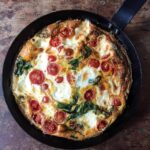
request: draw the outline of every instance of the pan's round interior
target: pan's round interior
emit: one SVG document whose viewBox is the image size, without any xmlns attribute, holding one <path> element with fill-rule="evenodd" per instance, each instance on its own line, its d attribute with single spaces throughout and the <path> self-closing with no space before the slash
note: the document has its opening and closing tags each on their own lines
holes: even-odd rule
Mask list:
<svg viewBox="0 0 150 150">
<path fill-rule="evenodd" d="M 17 37 L 12 44 L 9 50 L 4 63 L 3 74 L 3 89 L 6 102 L 12 114 L 20 126 L 29 134 L 36 139 L 44 143 L 55 147 L 68 149 L 85 148 L 91 146 L 93 146 L 102 142 L 109 138 L 116 133 L 122 128 L 125 127 L 125 121 L 131 114 L 135 109 L 136 108 L 137 100 L 136 94 L 139 89 L 141 80 L 141 69 L 140 64 L 135 48 L 125 34 L 121 31 L 109 21 L 106 19 L 98 15 L 91 13 L 83 11 L 75 10 L 68 10 L 66 11 L 60 11 L 51 13 L 40 18 L 33 22 L 24 29 Z M 133 82 L 127 102 L 127 106 L 124 112 L 102 135 L 81 141 L 74 141 L 48 135 L 44 135 L 42 132 L 32 125 L 30 123 L 22 114 L 19 109 L 15 101 L 10 87 L 12 74 L 13 69 L 16 58 L 19 52 L 20 48 L 26 40 L 30 38 L 41 29 L 49 24 L 53 23 L 59 20 L 63 20 L 70 19 L 87 19 L 91 21 L 95 25 L 107 30 L 114 32 L 115 35 L 116 33 L 116 38 L 124 45 L 127 51 L 127 53 L 131 61 L 132 69 Z M 115 32 L 117 28 L 118 32 Z"/>
</svg>

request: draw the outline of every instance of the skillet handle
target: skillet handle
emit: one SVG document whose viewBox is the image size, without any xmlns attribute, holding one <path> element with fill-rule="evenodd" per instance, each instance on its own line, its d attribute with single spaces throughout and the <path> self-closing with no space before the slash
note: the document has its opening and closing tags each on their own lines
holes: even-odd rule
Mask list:
<svg viewBox="0 0 150 150">
<path fill-rule="evenodd" d="M 131 20 L 138 11 L 146 1 L 147 0 L 125 0 L 123 4 L 119 10 L 115 13 L 111 20 L 112 20 L 112 22 L 116 25 L 117 25 L 122 31 Z"/>
</svg>

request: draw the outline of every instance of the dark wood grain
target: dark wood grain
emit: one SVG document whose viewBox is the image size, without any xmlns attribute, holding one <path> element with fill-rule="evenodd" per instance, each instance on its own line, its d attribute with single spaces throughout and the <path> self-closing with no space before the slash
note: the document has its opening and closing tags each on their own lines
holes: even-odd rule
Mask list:
<svg viewBox="0 0 150 150">
<path fill-rule="evenodd" d="M 148 0 L 147 1 L 140 11 L 138 12 L 130 24 L 126 27 L 125 31 L 136 46 L 142 65 L 143 75 L 143 79 L 142 88 L 140 94 L 140 104 L 137 112 L 126 124 L 126 128 L 109 140 L 102 144 L 88 149 L 93 150 L 99 149 L 104 150 L 150 150 L 150 85 L 150 1 Z M 65 9 L 79 9 L 91 11 L 104 16 L 110 19 L 123 2 L 123 0 L 58 0 L 0 0 L 0 82 L 2 79 L 1 75 L 2 73 L 2 67 L 4 60 L 6 54 L 10 45 L 13 40 L 22 29 L 31 22 L 37 18 L 53 11 Z M 54 148 L 45 145 L 40 143 L 29 136 L 22 130 L 14 120 L 11 115 L 5 103 L 4 98 L 2 92 L 2 88 L 0 84 L 0 150 L 53 150 Z"/>
</svg>

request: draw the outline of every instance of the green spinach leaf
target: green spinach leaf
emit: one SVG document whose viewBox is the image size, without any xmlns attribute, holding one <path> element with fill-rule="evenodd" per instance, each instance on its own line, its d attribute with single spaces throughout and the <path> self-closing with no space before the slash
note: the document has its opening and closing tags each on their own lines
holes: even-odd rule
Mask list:
<svg viewBox="0 0 150 150">
<path fill-rule="evenodd" d="M 97 76 L 94 80 L 89 80 L 89 84 L 90 83 L 94 85 L 98 85 L 101 79 L 101 76 Z"/>
<path fill-rule="evenodd" d="M 79 65 L 79 59 L 77 58 L 78 59 L 74 59 L 69 62 L 69 63 L 72 67 L 71 68 L 72 70 L 76 70 L 76 69 Z"/>
<path fill-rule="evenodd" d="M 88 111 L 92 110 L 96 111 L 100 108 L 99 107 L 91 102 L 86 102 L 82 103 L 78 105 L 76 105 L 75 112 L 70 115 L 69 119 L 73 119 L 83 115 L 87 113 Z"/>
<path fill-rule="evenodd" d="M 32 67 L 31 63 L 24 60 L 23 60 L 20 56 L 17 60 L 16 66 L 15 75 L 19 76 L 23 74 L 24 71 L 30 69 Z"/>
<path fill-rule="evenodd" d="M 59 102 L 57 103 L 57 107 L 60 109 L 64 110 L 66 112 L 70 113 L 74 111 L 75 107 L 72 107 L 77 103 L 79 96 L 78 92 L 77 94 L 76 92 L 73 97 L 71 98 L 73 98 L 71 103 L 69 104 L 67 104 Z"/>
<path fill-rule="evenodd" d="M 92 53 L 92 49 L 86 45 L 85 45 L 82 53 L 84 58 L 88 58 L 91 54 Z"/>
</svg>

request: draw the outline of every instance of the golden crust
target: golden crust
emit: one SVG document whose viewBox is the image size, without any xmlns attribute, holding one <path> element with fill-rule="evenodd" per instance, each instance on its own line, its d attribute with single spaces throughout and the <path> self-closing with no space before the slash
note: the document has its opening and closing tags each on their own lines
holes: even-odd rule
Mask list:
<svg viewBox="0 0 150 150">
<path fill-rule="evenodd" d="M 16 99 L 16 101 L 25 117 L 27 117 L 29 121 L 46 134 L 50 134 L 45 132 L 44 127 L 44 120 L 54 120 L 54 114 L 62 109 L 58 107 L 58 102 L 53 96 L 56 89 L 53 81 L 49 77 L 45 77 L 45 82 L 51 87 L 47 90 L 43 92 L 41 87 L 38 87 L 38 91 L 37 95 L 45 95 L 50 98 L 50 102 L 47 104 L 43 103 L 41 99 L 38 101 L 41 108 L 36 114 L 40 114 L 42 116 L 42 120 L 40 120 L 40 124 L 36 122 L 33 118 L 33 110 L 31 110 L 30 101 L 36 97 L 34 93 L 37 87 L 32 87 L 33 93 L 28 93 L 28 90 L 24 89 L 20 89 L 23 87 L 19 83 L 25 84 L 24 78 L 28 78 L 29 74 L 34 68 L 38 68 L 37 61 L 41 53 L 46 53 L 46 55 L 53 55 L 57 56 L 56 62 L 59 67 L 60 76 L 65 77 L 67 81 L 69 73 L 69 81 L 71 89 L 71 94 L 70 98 L 63 101 L 68 104 L 72 98 L 74 94 L 78 91 L 80 96 L 77 101 L 72 108 L 76 108 L 86 102 L 85 97 L 85 92 L 92 89 L 94 97 L 92 99 L 92 104 L 96 109 L 97 105 L 101 110 L 98 114 L 94 110 L 90 110 L 96 117 L 96 125 L 93 127 L 91 127 L 91 123 L 87 123 L 87 118 L 84 118 L 89 111 L 78 117 L 74 119 L 76 127 L 70 128 L 69 124 L 70 120 L 66 119 L 64 123 L 62 124 L 57 123 L 57 132 L 52 133 L 52 135 L 74 140 L 83 140 L 87 138 L 93 137 L 98 135 L 105 131 L 117 118 L 123 111 L 126 105 L 126 101 L 132 82 L 132 75 L 131 64 L 126 52 L 125 48 L 117 41 L 113 35 L 108 32 L 103 30 L 87 21 L 75 20 L 70 19 L 63 22 L 59 22 L 49 25 L 38 33 L 33 38 L 28 40 L 23 46 L 19 54 L 26 62 L 30 62 L 33 67 L 26 71 L 22 74 L 26 77 L 21 77 L 17 75 L 13 74 L 12 83 L 12 90 Z M 95 73 L 100 77 L 100 81 L 98 83 L 94 84 L 89 83 L 85 86 L 81 88 L 77 87 L 77 78 L 79 78 L 79 71 L 82 76 L 82 85 L 90 77 L 88 72 L 83 73 L 83 71 L 86 66 L 89 67 L 90 61 L 93 59 L 97 59 L 100 64 L 100 69 L 94 69 Z M 54 38 L 59 37 L 60 42 L 62 42 L 62 46 L 56 47 L 51 43 L 51 39 L 56 39 Z M 75 70 L 75 71 L 71 69 L 72 65 L 70 62 L 75 59 L 78 59 L 79 63 Z M 71 57 L 66 54 L 69 49 L 74 49 L 73 53 Z M 89 49 L 85 51 L 85 46 L 90 47 L 90 55 L 86 56 L 85 54 Z M 114 100 L 119 99 L 119 104 L 114 104 Z M 105 102 L 103 102 L 104 96 L 108 97 Z M 99 122 L 104 122 L 99 126 L 103 128 L 98 128 Z M 17 61 L 14 69 L 14 73 L 17 67 Z M 66 112 L 68 118 L 70 117 L 70 113 Z M 48 114 L 46 110 L 53 111 Z M 96 39 L 96 44 L 91 43 Z M 69 39 L 72 44 L 68 43 Z M 107 71 L 104 70 L 109 68 L 109 70 Z M 105 66 L 104 63 L 108 63 Z M 49 110 L 50 107 L 53 110 Z M 20 90 L 24 90 L 23 92 Z"/>
</svg>

